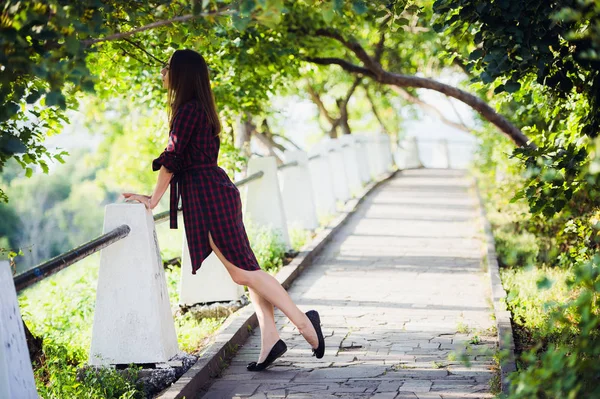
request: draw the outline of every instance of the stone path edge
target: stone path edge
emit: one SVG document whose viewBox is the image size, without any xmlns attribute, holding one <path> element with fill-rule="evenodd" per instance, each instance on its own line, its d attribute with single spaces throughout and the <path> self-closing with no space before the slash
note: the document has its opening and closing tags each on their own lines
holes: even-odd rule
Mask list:
<svg viewBox="0 0 600 399">
<path fill-rule="evenodd" d="M 485 258 L 487 262 L 488 275 L 490 279 L 490 284 L 498 337 L 499 352 L 502 353 L 500 364 L 501 380 L 501 389 L 503 393 L 507 393 L 509 389 L 509 375 L 517 370 L 515 358 L 515 348 L 511 320 L 511 313 L 506 306 L 506 300 L 507 294 L 502 284 L 500 276 L 494 237 L 492 231 L 491 225 L 488 219 L 483 200 L 479 187 L 477 178 L 473 176 L 473 186 L 478 201 L 480 221 L 485 235 L 484 252 Z"/>
<path fill-rule="evenodd" d="M 235 355 L 238 346 L 244 343 L 258 324 L 257 318 L 252 306 L 246 306 L 229 317 L 215 335 L 215 340 L 202 354 L 196 363 L 181 377 L 157 397 L 161 399 L 193 399 L 197 393 L 214 377 L 218 375 L 226 365 L 227 361 Z M 310 243 L 303 247 L 296 257 L 287 265 L 281 268 L 275 277 L 287 289 L 305 268 L 309 267 L 315 257 L 321 253 L 325 246 L 345 223 L 369 194 L 381 185 L 394 177 L 401 170 L 395 170 L 382 176 L 379 180 L 368 183 L 359 197 L 347 201 L 338 216 L 318 233 Z"/>
</svg>

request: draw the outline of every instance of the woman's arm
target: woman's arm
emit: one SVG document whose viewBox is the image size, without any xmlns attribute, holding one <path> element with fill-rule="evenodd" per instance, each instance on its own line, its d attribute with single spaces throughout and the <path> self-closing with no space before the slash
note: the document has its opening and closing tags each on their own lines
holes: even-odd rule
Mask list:
<svg viewBox="0 0 600 399">
<path fill-rule="evenodd" d="M 158 177 L 156 185 L 153 193 L 149 200 L 149 209 L 153 209 L 157 206 L 165 192 L 171 180 L 173 173 L 163 166 L 161 166 Z"/>
<path fill-rule="evenodd" d="M 144 204 L 147 208 L 152 210 L 157 206 L 165 192 L 171 180 L 173 174 L 168 169 L 161 165 L 156 185 L 152 196 L 130 193 L 123 193 L 123 196 L 127 199 L 134 200 Z"/>
</svg>

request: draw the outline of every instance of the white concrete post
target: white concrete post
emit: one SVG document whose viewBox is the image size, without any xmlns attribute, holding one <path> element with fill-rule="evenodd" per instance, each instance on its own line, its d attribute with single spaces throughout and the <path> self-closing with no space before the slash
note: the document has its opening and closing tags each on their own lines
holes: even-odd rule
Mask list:
<svg viewBox="0 0 600 399">
<path fill-rule="evenodd" d="M 0 398 L 19 398 L 28 399 L 38 398 L 23 325 L 15 288 L 9 262 L 3 260 L 0 264 Z"/>
<path fill-rule="evenodd" d="M 112 204 L 105 207 L 104 234 L 125 223 L 132 230 L 127 237 L 114 243 L 101 251 L 100 264 L 90 357 L 90 365 L 157 363 L 166 362 L 178 353 L 178 346 L 161 257 L 152 214 L 141 204 Z"/>
<path fill-rule="evenodd" d="M 441 139 L 436 141 L 433 147 L 432 151 L 432 155 L 431 168 L 440 168 L 447 169 L 450 167 L 449 158 L 448 144 L 446 139 Z"/>
<path fill-rule="evenodd" d="M 346 134 L 340 137 L 339 140 L 341 144 L 341 148 L 348 182 L 348 186 L 350 193 L 353 197 L 359 193 L 362 187 L 362 183 L 360 175 L 357 150 L 355 137 Z"/>
<path fill-rule="evenodd" d="M 320 217 L 336 213 L 336 200 L 333 188 L 332 174 L 331 165 L 329 161 L 329 157 L 327 151 L 322 151 L 314 154 L 313 157 L 309 157 L 309 161 L 308 165 L 315 201 L 317 216 Z"/>
<path fill-rule="evenodd" d="M 189 251 L 188 243 L 184 229 L 183 234 L 182 262 L 179 292 L 179 304 L 185 306 L 190 306 L 201 303 L 234 301 L 239 299 L 244 293 L 243 287 L 233 282 L 223 263 L 218 259 L 214 252 L 209 255 L 204 261 L 196 274 L 192 274 L 192 266 Z"/>
<path fill-rule="evenodd" d="M 423 166 L 420 160 L 418 146 L 417 142 L 416 137 L 412 136 L 401 141 L 396 152 L 396 163 L 399 169 L 410 169 L 419 168 Z"/>
<path fill-rule="evenodd" d="M 275 231 L 279 232 L 287 248 L 291 247 L 288 230 L 278 177 L 277 163 L 274 157 L 263 157 L 259 158 L 251 158 L 248 163 L 247 174 L 248 176 L 261 171 L 265 174 L 258 180 L 251 182 L 245 186 L 245 211 L 252 222 L 260 226 L 271 226 Z"/>
<path fill-rule="evenodd" d="M 350 193 L 344 158 L 340 142 L 335 138 L 325 142 L 325 147 L 329 152 L 329 158 L 332 170 L 332 179 L 335 196 L 338 201 L 346 202 L 350 197 Z"/>
<path fill-rule="evenodd" d="M 319 226 L 315 201 L 308 164 L 308 155 L 303 151 L 285 151 L 284 156 L 286 162 L 297 162 L 299 165 L 285 168 L 280 171 L 282 195 L 283 203 L 287 220 L 289 226 L 297 226 L 303 229 L 310 230 L 314 230 Z"/>
<path fill-rule="evenodd" d="M 380 162 L 379 155 L 377 138 L 372 136 L 367 136 L 366 147 L 368 160 L 369 170 L 370 175 L 373 180 L 376 180 L 380 173 Z"/>
<path fill-rule="evenodd" d="M 380 162 L 379 167 L 379 173 L 381 174 L 386 172 L 390 170 L 392 165 L 391 164 L 391 157 L 390 140 L 388 135 L 384 134 L 381 134 L 377 136 L 378 143 L 378 147 L 380 154 L 379 158 Z"/>
<path fill-rule="evenodd" d="M 391 138 L 389 135 L 385 135 L 386 157 L 386 170 L 389 171 L 393 169 L 394 165 L 393 155 L 392 142 Z"/>
<path fill-rule="evenodd" d="M 364 136 L 357 136 L 355 145 L 357 158 L 357 162 L 359 169 L 359 173 L 361 181 L 364 184 L 368 183 L 371 179 L 371 174 L 369 169 L 369 165 L 367 148 L 367 144 L 368 138 Z"/>
</svg>

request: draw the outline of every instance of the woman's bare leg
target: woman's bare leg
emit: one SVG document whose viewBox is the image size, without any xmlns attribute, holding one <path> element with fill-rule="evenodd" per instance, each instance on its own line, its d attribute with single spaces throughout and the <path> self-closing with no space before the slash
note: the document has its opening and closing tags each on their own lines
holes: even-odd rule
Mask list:
<svg viewBox="0 0 600 399">
<path fill-rule="evenodd" d="M 262 363 L 268 355 L 271 349 L 280 338 L 275 322 L 274 315 L 274 306 L 263 298 L 254 290 L 249 288 L 250 297 L 255 308 L 261 332 L 261 351 L 259 356 L 258 363 Z"/>
<path fill-rule="evenodd" d="M 285 314 L 296 327 L 313 349 L 318 348 L 318 338 L 315 330 L 312 324 L 308 318 L 294 303 L 287 292 L 275 278 L 269 274 L 261 270 L 253 271 L 247 271 L 239 268 L 234 265 L 225 258 L 212 239 L 212 237 L 209 232 L 209 240 L 212 249 L 224 265 L 232 278 L 238 284 L 247 286 L 265 300 L 279 309 Z"/>
</svg>

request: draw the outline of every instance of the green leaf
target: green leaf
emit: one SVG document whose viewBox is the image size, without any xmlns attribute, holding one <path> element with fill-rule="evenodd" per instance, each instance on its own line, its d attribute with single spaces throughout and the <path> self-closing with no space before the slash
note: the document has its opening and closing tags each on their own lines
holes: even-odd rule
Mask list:
<svg viewBox="0 0 600 399">
<path fill-rule="evenodd" d="M 507 92 L 512 93 L 516 92 L 517 91 L 521 88 L 521 84 L 518 82 L 517 82 L 510 80 L 504 84 L 504 86 Z"/>
<path fill-rule="evenodd" d="M 243 0 L 240 5 L 239 9 L 242 16 L 249 16 L 256 8 L 256 2 L 253 0 Z"/>
<path fill-rule="evenodd" d="M 483 49 L 477 49 L 472 52 L 471 52 L 469 56 L 469 60 L 474 61 L 479 59 L 483 57 L 484 51 Z"/>
<path fill-rule="evenodd" d="M 323 19 L 326 23 L 330 23 L 333 19 L 335 15 L 335 12 L 331 3 L 328 3 L 323 7 L 322 11 L 322 15 Z"/>
<path fill-rule="evenodd" d="M 66 106 L 65 98 L 63 94 L 59 91 L 52 91 L 48 93 L 47 93 L 45 98 L 45 102 L 46 106 L 53 106 L 57 105 L 61 108 L 65 108 Z"/>
<path fill-rule="evenodd" d="M 408 19 L 404 18 L 398 18 L 395 22 L 396 25 L 399 26 L 404 26 L 408 25 L 410 21 Z"/>
<path fill-rule="evenodd" d="M 65 44 L 67 52 L 74 55 L 78 53 L 81 47 L 81 44 L 79 40 L 73 35 L 65 37 Z"/>
<path fill-rule="evenodd" d="M 494 90 L 494 93 L 497 94 L 498 94 L 505 91 L 505 86 L 502 84 L 498 85 Z"/>
<path fill-rule="evenodd" d="M 552 284 L 552 281 L 545 276 L 544 277 L 537 281 L 537 288 L 541 290 L 543 290 L 551 288 Z"/>
<path fill-rule="evenodd" d="M 239 31 L 244 31 L 248 26 L 251 21 L 251 17 L 242 17 L 236 14 L 232 16 L 232 23 L 235 29 Z"/>
<path fill-rule="evenodd" d="M 25 172 L 26 176 L 26 177 L 30 178 L 31 177 L 33 173 L 33 169 L 29 167 L 27 167 Z"/>
<path fill-rule="evenodd" d="M 36 102 L 42 96 L 42 92 L 38 90 L 34 90 L 26 97 L 26 101 L 28 104 L 32 104 Z"/>
<path fill-rule="evenodd" d="M 366 6 L 364 1 L 362 0 L 354 0 L 352 3 L 353 10 L 359 15 L 364 14 L 367 10 L 367 6 Z"/>
<path fill-rule="evenodd" d="M 44 174 L 48 174 L 49 170 L 48 166 L 45 161 L 40 160 L 39 163 L 42 169 Z"/>
</svg>

